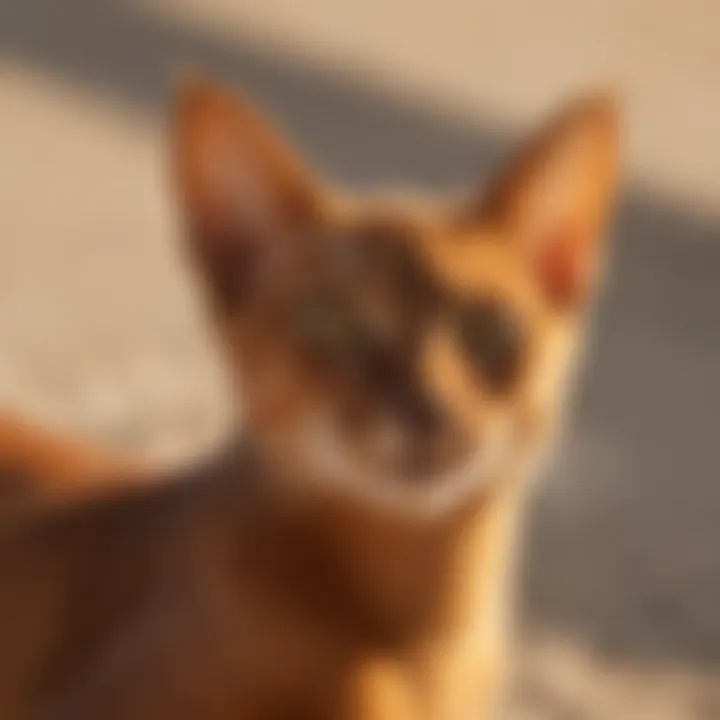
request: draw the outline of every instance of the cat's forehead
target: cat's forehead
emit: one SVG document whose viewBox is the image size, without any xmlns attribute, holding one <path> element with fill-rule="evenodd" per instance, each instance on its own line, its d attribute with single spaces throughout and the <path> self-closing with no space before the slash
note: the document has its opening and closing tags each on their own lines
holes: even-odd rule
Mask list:
<svg viewBox="0 0 720 720">
<path fill-rule="evenodd" d="M 327 228 L 323 250 L 332 260 L 331 264 L 345 265 L 350 276 L 360 283 L 388 283 L 426 293 L 435 292 L 468 297 L 490 294 L 501 297 L 531 294 L 510 240 L 491 227 L 462 228 L 437 213 L 392 207 L 355 212 L 335 220 Z"/>
<path fill-rule="evenodd" d="M 377 212 L 332 218 L 325 221 L 316 236 L 315 248 L 319 275 L 336 279 L 351 286 L 358 285 L 384 285 L 401 287 L 430 283 L 433 273 L 432 263 L 423 250 L 422 236 L 425 231 L 421 223 L 414 222 L 410 219 Z"/>
</svg>

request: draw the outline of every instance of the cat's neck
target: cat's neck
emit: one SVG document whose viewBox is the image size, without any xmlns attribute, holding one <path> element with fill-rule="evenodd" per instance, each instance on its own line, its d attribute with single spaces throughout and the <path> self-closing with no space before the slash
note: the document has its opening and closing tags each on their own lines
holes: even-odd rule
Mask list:
<svg viewBox="0 0 720 720">
<path fill-rule="evenodd" d="M 280 565 L 287 564 L 286 552 L 292 546 L 293 564 L 307 566 L 310 585 L 318 577 L 325 593 L 336 594 L 337 600 L 364 625 L 385 636 L 388 642 L 412 643 L 438 631 L 451 631 L 453 625 L 466 627 L 469 617 L 480 612 L 502 592 L 511 560 L 515 521 L 521 501 L 521 484 L 513 477 L 498 477 L 485 493 L 444 516 L 429 518 L 395 514 L 385 508 L 370 505 L 346 493 L 331 493 L 303 478 L 299 469 L 294 477 L 279 477 L 272 460 L 258 453 L 251 441 L 244 442 L 241 449 L 229 454 L 229 467 L 257 474 L 252 482 L 261 486 L 280 557 Z"/>
</svg>

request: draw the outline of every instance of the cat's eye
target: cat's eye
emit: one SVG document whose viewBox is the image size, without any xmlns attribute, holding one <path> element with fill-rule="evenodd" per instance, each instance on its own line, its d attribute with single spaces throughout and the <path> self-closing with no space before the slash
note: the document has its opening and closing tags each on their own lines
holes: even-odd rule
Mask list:
<svg viewBox="0 0 720 720">
<path fill-rule="evenodd" d="M 523 329 L 519 319 L 513 311 L 498 300 L 485 300 L 460 310 L 458 327 L 461 341 L 473 366 L 496 392 L 508 390 L 516 378 L 519 370 L 523 352 Z"/>
</svg>

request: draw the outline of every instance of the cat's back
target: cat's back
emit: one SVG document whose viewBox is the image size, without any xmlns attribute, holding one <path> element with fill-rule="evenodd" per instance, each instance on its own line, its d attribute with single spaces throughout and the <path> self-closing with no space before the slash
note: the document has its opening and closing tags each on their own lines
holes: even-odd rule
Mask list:
<svg viewBox="0 0 720 720">
<path fill-rule="evenodd" d="M 259 487 L 265 479 L 244 466 L 217 468 L 64 507 L 46 509 L 0 530 L 0 718 L 11 720 L 55 719 L 161 720 L 299 717 L 326 718 L 349 717 L 348 680 L 358 667 L 360 645 L 343 596 L 324 573 L 324 564 L 303 531 L 290 522 Z"/>
<path fill-rule="evenodd" d="M 216 720 L 237 717 L 237 711 L 257 708 L 252 717 L 272 717 L 290 702 L 297 706 L 328 704 L 326 681 L 337 675 L 346 656 L 345 644 L 329 637 L 325 621 L 307 610 L 307 593 L 294 587 L 299 574 L 289 566 L 298 553 L 288 552 L 287 537 L 278 528 L 279 521 L 255 488 L 259 478 L 242 462 L 229 468 L 222 463 L 140 486 L 135 486 L 69 505 L 42 508 L 0 528 L 0 718 L 9 720 L 118 718 L 140 720 L 201 717 Z M 312 717 L 326 717 L 321 710 Z"/>
<path fill-rule="evenodd" d="M 129 630 L 154 602 L 169 573 L 179 573 L 182 563 L 167 564 L 174 546 L 180 547 L 183 537 L 182 529 L 195 495 L 201 495 L 192 483 L 178 482 L 120 489 L 103 497 L 92 498 L 69 506 L 44 506 L 0 526 L 0 717 L 9 719 L 40 716 L 41 710 L 25 715 L 23 710 L 46 698 L 50 698 L 93 664 L 124 630 Z"/>
</svg>

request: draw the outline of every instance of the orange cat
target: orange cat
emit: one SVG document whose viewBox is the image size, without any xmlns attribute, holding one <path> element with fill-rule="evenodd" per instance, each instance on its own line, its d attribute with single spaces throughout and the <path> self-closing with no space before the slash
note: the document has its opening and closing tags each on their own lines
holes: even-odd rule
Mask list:
<svg viewBox="0 0 720 720">
<path fill-rule="evenodd" d="M 615 107 L 599 96 L 576 102 L 530 142 L 483 197 L 457 207 L 347 198 L 313 179 L 277 135 L 246 103 L 211 85 L 196 81 L 182 90 L 173 121 L 172 150 L 193 258 L 200 268 L 246 417 L 221 452 L 166 482 L 128 489 L 115 482 L 111 495 L 38 513 L 0 533 L 0 716 L 4 719 L 293 720 L 454 720 L 490 717 L 501 691 L 507 649 L 513 550 L 526 481 L 555 424 L 595 281 L 599 239 L 614 189 L 617 151 Z"/>
</svg>

